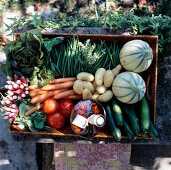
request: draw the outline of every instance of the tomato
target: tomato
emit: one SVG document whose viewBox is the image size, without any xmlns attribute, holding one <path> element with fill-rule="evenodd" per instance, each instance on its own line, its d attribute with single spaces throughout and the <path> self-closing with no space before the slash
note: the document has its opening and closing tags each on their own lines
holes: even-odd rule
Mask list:
<svg viewBox="0 0 171 170">
<path fill-rule="evenodd" d="M 71 114 L 72 109 L 74 108 L 74 103 L 69 99 L 62 99 L 59 103 L 59 110 L 61 114 L 67 118 L 69 118 Z"/>
<path fill-rule="evenodd" d="M 48 122 L 49 126 L 53 127 L 51 128 L 59 129 L 63 127 L 65 123 L 65 118 L 61 113 L 57 112 L 54 114 L 48 115 Z"/>
<path fill-rule="evenodd" d="M 59 104 L 56 99 L 52 98 L 48 98 L 50 99 L 45 100 L 42 105 L 42 109 L 44 112 L 44 113 L 48 114 L 47 115 L 56 113 L 59 109 Z"/>
</svg>

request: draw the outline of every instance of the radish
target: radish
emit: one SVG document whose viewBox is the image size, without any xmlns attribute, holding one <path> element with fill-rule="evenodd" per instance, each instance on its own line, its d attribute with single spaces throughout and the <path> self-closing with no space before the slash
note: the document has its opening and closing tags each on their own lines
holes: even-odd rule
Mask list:
<svg viewBox="0 0 171 170">
<path fill-rule="evenodd" d="M 21 81 L 21 80 L 18 79 L 16 82 L 19 86 L 22 82 Z"/>
<path fill-rule="evenodd" d="M 14 100 L 17 100 L 18 98 L 15 94 L 13 97 Z"/>
<path fill-rule="evenodd" d="M 26 96 L 28 93 L 29 95 L 29 91 L 25 91 Z"/>
<path fill-rule="evenodd" d="M 22 84 L 20 84 L 20 88 L 23 89 L 24 89 L 24 85 Z"/>
<path fill-rule="evenodd" d="M 11 108 L 16 109 L 17 107 L 14 103 L 13 105 L 12 103 Z"/>
<path fill-rule="evenodd" d="M 16 94 L 23 94 L 23 90 L 21 89 L 20 89 L 16 91 L 15 90 Z"/>
<path fill-rule="evenodd" d="M 14 89 L 13 85 L 8 85 L 8 89 L 10 90 L 14 90 Z"/>
<path fill-rule="evenodd" d="M 14 75 L 14 81 L 17 81 L 18 80 L 18 76 L 16 75 Z"/>
<path fill-rule="evenodd" d="M 23 93 L 24 94 L 21 94 L 22 99 L 23 98 L 27 96 Z"/>
<path fill-rule="evenodd" d="M 27 84 L 27 82 L 25 78 L 25 77 L 22 76 L 20 79 L 23 84 Z"/>
</svg>

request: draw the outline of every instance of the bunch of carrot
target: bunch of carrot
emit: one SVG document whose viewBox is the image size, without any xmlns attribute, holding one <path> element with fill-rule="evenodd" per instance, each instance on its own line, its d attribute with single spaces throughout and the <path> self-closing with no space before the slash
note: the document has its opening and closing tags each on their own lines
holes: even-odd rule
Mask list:
<svg viewBox="0 0 171 170">
<path fill-rule="evenodd" d="M 25 115 L 29 115 L 34 112 L 40 109 L 41 108 L 41 104 L 39 104 L 47 99 L 52 97 L 56 99 L 68 98 L 69 99 L 82 99 L 82 96 L 79 95 L 75 93 L 73 89 L 72 89 L 74 82 L 77 79 L 74 77 L 69 77 L 67 78 L 60 78 L 52 80 L 49 84 L 40 88 L 37 88 L 33 85 L 29 86 L 29 95 L 30 95 L 32 99 L 31 100 L 31 104 L 37 104 L 38 102 L 38 105 L 37 105 L 26 112 Z"/>
</svg>

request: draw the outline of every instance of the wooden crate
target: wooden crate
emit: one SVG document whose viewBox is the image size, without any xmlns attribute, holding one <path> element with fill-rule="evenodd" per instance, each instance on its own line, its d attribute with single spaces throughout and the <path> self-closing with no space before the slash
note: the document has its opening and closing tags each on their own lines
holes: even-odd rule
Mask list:
<svg viewBox="0 0 171 170">
<path fill-rule="evenodd" d="M 52 38 L 60 36 L 67 37 L 73 36 L 77 36 L 78 37 L 80 41 L 84 41 L 88 39 L 89 39 L 94 42 L 99 42 L 104 39 L 106 43 L 111 43 L 115 42 L 120 45 L 123 45 L 130 40 L 139 39 L 146 41 L 151 47 L 152 48 L 154 57 L 151 65 L 148 70 L 142 73 L 141 75 L 145 81 L 147 90 L 147 95 L 149 99 L 150 103 L 151 117 L 155 124 L 156 118 L 156 102 L 157 82 L 157 72 L 158 52 L 158 38 L 157 36 L 137 35 L 106 35 L 78 34 L 49 34 L 45 33 L 47 34 L 43 34 L 43 37 Z M 10 130 L 12 134 L 17 135 L 29 135 L 39 136 L 47 138 L 57 138 L 62 140 L 63 139 L 67 138 L 68 139 L 66 140 L 71 139 L 71 141 L 75 140 L 80 139 L 80 137 L 74 133 L 69 125 L 64 128 L 60 130 L 53 129 L 51 132 L 44 131 L 34 132 L 35 133 L 24 130 L 20 130 L 16 125 L 11 125 Z M 111 141 L 112 137 L 114 142 L 114 138 L 107 132 L 107 129 L 104 129 L 98 133 L 93 139 L 106 140 L 110 139 Z M 147 139 L 149 138 L 141 137 L 136 138 L 139 139 Z M 16 38 L 21 35 L 19 34 L 15 34 L 15 38 Z M 125 138 L 127 137 L 122 137 Z"/>
</svg>

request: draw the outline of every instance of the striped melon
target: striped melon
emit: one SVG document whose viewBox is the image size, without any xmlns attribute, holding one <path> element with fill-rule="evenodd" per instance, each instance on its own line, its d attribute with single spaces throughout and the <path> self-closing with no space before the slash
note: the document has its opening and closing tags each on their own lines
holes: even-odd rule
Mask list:
<svg viewBox="0 0 171 170">
<path fill-rule="evenodd" d="M 148 68 L 151 64 L 153 59 L 153 53 L 151 48 L 147 42 L 140 40 L 133 40 L 128 42 L 122 47 L 122 48 L 120 52 L 120 61 L 122 65 L 126 70 L 135 72 L 140 73 L 148 69 Z"/>
<path fill-rule="evenodd" d="M 114 94 L 118 100 L 124 103 L 131 104 L 135 103 L 143 98 L 144 95 L 146 90 L 145 82 L 144 81 L 140 75 L 136 73 L 132 72 L 122 72 L 124 73 L 120 73 L 114 80 L 112 86 L 112 90 Z"/>
</svg>

